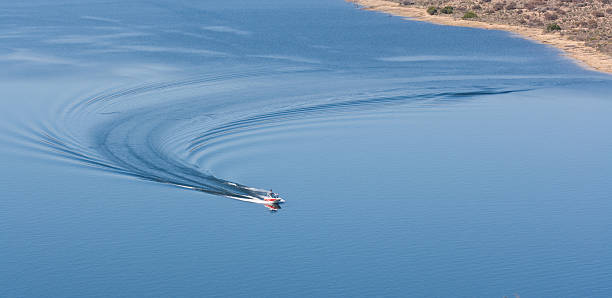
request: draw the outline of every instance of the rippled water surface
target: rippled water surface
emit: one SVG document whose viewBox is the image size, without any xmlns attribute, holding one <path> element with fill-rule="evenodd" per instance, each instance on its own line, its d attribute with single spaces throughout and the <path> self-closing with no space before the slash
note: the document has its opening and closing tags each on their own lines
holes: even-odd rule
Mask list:
<svg viewBox="0 0 612 298">
<path fill-rule="evenodd" d="M 551 48 L 523 40 L 504 32 L 438 26 L 356 9 L 342 0 L 196 1 L 62 1 L 0 3 L 0 283 L 0 297 L 169 296 L 353 296 L 486 297 L 607 297 L 612 290 L 611 228 L 612 156 L 612 77 L 584 70 Z M 246 198 L 271 187 L 287 201 L 278 212 L 231 198 Z"/>
</svg>

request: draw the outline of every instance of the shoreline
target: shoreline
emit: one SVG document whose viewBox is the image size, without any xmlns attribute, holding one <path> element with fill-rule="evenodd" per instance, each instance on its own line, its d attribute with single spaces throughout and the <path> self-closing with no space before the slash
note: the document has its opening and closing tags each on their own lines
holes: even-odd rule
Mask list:
<svg viewBox="0 0 612 298">
<path fill-rule="evenodd" d="M 449 16 L 433 15 L 428 15 L 425 8 L 408 7 L 403 6 L 398 3 L 385 0 L 345 0 L 361 6 L 361 9 L 381 12 L 397 16 L 405 17 L 414 20 L 427 22 L 435 24 L 452 26 L 467 27 L 494 30 L 501 30 L 513 33 L 535 42 L 552 46 L 562 51 L 563 55 L 570 58 L 579 65 L 587 69 L 609 74 L 612 74 L 612 57 L 599 52 L 595 49 L 587 46 L 582 42 L 568 39 L 563 37 L 558 33 L 545 32 L 541 29 L 522 26 L 490 23 L 471 20 L 457 19 Z"/>
</svg>

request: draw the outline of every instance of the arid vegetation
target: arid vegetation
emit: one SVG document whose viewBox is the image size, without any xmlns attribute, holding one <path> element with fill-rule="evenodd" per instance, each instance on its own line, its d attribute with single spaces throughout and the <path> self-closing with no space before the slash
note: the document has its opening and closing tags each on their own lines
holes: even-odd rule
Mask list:
<svg viewBox="0 0 612 298">
<path fill-rule="evenodd" d="M 612 0 L 412 0 L 408 1 L 402 0 L 388 0 L 393 2 L 397 2 L 404 6 L 424 8 L 430 15 L 445 15 L 457 18 L 471 19 L 489 23 L 515 25 L 541 29 L 550 34 L 559 34 L 571 40 L 582 41 L 588 46 L 596 49 L 601 52 L 612 56 Z"/>
</svg>

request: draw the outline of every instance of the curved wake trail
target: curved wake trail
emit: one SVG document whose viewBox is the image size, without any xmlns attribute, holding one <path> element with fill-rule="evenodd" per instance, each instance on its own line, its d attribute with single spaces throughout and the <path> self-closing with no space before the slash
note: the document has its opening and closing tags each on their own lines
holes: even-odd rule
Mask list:
<svg viewBox="0 0 612 298">
<path fill-rule="evenodd" d="M 265 191 L 216 177 L 207 169 L 199 168 L 208 157 L 211 150 L 229 139 L 242 138 L 244 133 L 282 125 L 287 126 L 304 119 L 330 119 L 340 115 L 376 110 L 391 106 L 415 104 L 433 107 L 443 104 L 449 104 L 479 96 L 525 91 L 525 88 L 464 88 L 460 91 L 442 90 L 435 88 L 386 89 L 388 91 L 364 92 L 351 95 L 321 92 L 307 95 L 308 99 L 278 96 L 274 98 L 267 96 L 273 92 L 260 92 L 266 96 L 253 95 L 253 86 L 240 87 L 246 83 L 275 81 L 279 77 L 309 75 L 315 71 L 273 72 L 264 69 L 248 73 L 219 75 L 165 82 L 152 83 L 110 91 L 70 103 L 62 108 L 59 120 L 31 129 L 30 141 L 42 144 L 46 151 L 86 166 L 119 174 L 237 199 L 261 196 Z"/>
</svg>

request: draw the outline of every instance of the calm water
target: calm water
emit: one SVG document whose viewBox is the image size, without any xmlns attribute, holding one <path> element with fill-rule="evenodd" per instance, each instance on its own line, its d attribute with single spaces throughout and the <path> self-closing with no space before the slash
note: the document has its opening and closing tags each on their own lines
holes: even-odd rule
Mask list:
<svg viewBox="0 0 612 298">
<path fill-rule="evenodd" d="M 66 0 L 0 4 L 0 272 L 0 297 L 169 296 L 366 296 L 479 297 L 608 297 L 612 291 L 612 200 L 612 137 L 612 77 L 579 68 L 554 50 L 501 32 L 438 26 L 359 10 L 341 0 L 120 1 Z M 271 213 L 263 207 L 223 197 L 248 195 L 251 187 L 272 188 L 288 201 L 279 212 Z"/>
</svg>

